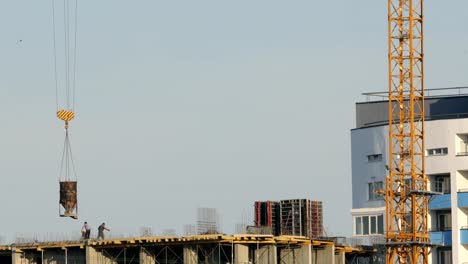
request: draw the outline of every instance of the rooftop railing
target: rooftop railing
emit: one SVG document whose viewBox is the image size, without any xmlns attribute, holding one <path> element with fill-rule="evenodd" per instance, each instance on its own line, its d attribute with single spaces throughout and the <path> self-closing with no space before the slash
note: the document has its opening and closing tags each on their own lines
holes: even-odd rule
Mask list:
<svg viewBox="0 0 468 264">
<path fill-rule="evenodd" d="M 432 97 L 454 96 L 468 96 L 468 86 L 461 86 L 460 87 L 456 87 L 436 88 L 426 89 L 424 90 L 425 94 L 425 97 L 429 97 L 434 98 Z M 362 95 L 366 96 L 366 102 L 368 102 L 372 101 L 371 98 L 377 98 L 377 100 L 388 100 L 388 91 L 382 91 L 380 92 L 376 92 L 362 93 Z"/>
</svg>

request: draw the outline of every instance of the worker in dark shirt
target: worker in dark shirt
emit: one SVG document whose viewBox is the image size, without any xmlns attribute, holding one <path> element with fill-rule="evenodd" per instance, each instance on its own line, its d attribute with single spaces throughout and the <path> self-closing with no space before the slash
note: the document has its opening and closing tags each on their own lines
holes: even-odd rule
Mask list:
<svg viewBox="0 0 468 264">
<path fill-rule="evenodd" d="M 104 230 L 110 231 L 110 229 L 106 228 L 105 223 L 102 223 L 98 228 L 98 237 L 96 238 L 100 239 L 104 239 Z"/>
</svg>

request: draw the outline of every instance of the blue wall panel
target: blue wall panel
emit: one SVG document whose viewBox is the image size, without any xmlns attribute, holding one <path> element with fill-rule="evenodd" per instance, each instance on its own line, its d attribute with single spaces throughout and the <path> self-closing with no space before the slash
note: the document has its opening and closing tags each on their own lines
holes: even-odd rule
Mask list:
<svg viewBox="0 0 468 264">
<path fill-rule="evenodd" d="M 432 198 L 429 204 L 429 210 L 435 210 L 446 209 L 450 209 L 451 207 L 451 201 L 450 194 L 444 194 L 442 195 L 437 195 Z"/>
</svg>

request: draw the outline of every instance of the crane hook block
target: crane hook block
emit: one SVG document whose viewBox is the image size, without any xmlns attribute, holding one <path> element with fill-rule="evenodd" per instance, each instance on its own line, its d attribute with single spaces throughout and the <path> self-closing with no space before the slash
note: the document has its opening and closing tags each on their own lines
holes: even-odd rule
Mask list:
<svg viewBox="0 0 468 264">
<path fill-rule="evenodd" d="M 56 113 L 58 118 L 68 123 L 70 121 L 75 118 L 75 113 L 73 111 L 65 110 L 61 109 L 63 110 L 58 110 Z"/>
</svg>

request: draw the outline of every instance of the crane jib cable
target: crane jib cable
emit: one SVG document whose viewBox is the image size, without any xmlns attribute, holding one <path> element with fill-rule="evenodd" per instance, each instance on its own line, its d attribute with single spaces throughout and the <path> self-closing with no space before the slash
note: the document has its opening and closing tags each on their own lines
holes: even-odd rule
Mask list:
<svg viewBox="0 0 468 264">
<path fill-rule="evenodd" d="M 77 46 L 78 0 L 51 0 L 52 6 L 52 22 L 53 52 L 54 72 L 56 104 L 56 116 L 65 123 L 65 138 L 59 172 L 60 200 L 59 201 L 59 215 L 62 217 L 71 217 L 76 219 L 78 215 L 77 186 L 77 177 L 71 147 L 69 133 L 69 127 L 70 123 L 75 117 L 75 110 L 76 78 L 77 58 L 76 54 Z"/>
<path fill-rule="evenodd" d="M 63 110 L 74 112 L 76 100 L 75 101 L 76 88 L 77 56 L 77 46 L 78 4 L 78 0 L 51 0 L 52 4 L 52 26 L 54 74 L 56 94 L 56 111 Z"/>
</svg>

